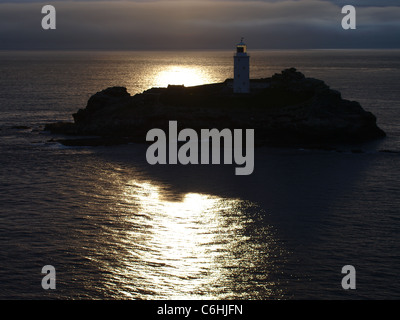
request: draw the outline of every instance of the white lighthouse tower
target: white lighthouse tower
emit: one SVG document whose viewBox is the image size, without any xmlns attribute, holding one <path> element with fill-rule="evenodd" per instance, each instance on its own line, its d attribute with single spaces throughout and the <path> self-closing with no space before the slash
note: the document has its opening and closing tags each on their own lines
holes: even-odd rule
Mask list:
<svg viewBox="0 0 400 320">
<path fill-rule="evenodd" d="M 249 67 L 249 57 L 247 54 L 247 47 L 245 43 L 243 43 L 243 38 L 241 38 L 241 42 L 236 46 L 236 53 L 234 56 L 234 82 L 233 89 L 234 93 L 250 93 Z"/>
</svg>

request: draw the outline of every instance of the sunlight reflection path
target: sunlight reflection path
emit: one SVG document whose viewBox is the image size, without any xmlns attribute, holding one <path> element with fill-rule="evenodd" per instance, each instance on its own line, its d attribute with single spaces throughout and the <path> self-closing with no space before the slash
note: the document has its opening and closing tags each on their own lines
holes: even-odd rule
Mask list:
<svg viewBox="0 0 400 320">
<path fill-rule="evenodd" d="M 176 196 L 161 186 L 148 182 L 132 180 L 123 186 L 114 211 L 114 221 L 106 228 L 104 237 L 109 239 L 98 262 L 106 275 L 105 286 L 117 297 L 135 299 L 236 299 L 276 297 L 280 294 L 275 281 L 269 276 L 274 271 L 277 246 L 270 228 L 256 223 L 257 216 L 252 213 L 259 211 L 252 203 L 237 199 L 229 199 L 197 193 L 184 194 L 182 199 L 168 200 Z"/>
</svg>

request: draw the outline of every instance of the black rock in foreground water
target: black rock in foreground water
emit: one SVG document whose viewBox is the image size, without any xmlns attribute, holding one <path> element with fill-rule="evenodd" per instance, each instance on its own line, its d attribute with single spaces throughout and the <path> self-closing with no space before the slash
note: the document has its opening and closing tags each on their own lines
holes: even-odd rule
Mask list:
<svg viewBox="0 0 400 320">
<path fill-rule="evenodd" d="M 85 109 L 81 109 L 73 115 L 75 121 L 70 123 L 63 122 L 46 125 L 45 129 L 55 133 L 84 136 L 98 136 L 93 138 L 58 140 L 65 145 L 110 145 L 131 142 L 146 142 L 146 134 L 150 129 L 159 128 L 167 132 L 169 120 L 177 120 L 179 129 L 191 128 L 197 131 L 201 129 L 255 129 L 255 140 L 257 145 L 286 146 L 309 146 L 328 145 L 332 143 L 357 143 L 384 137 L 385 133 L 376 125 L 376 117 L 362 108 L 358 102 L 342 99 L 339 92 L 331 89 L 321 80 L 306 77 L 292 67 L 265 79 L 251 80 L 251 94 L 235 94 L 232 89 L 233 81 L 229 79 L 222 83 L 210 84 L 192 87 L 172 86 L 165 88 L 152 88 L 142 93 L 131 96 L 124 87 L 111 87 L 95 94 L 90 98 Z"/>
</svg>

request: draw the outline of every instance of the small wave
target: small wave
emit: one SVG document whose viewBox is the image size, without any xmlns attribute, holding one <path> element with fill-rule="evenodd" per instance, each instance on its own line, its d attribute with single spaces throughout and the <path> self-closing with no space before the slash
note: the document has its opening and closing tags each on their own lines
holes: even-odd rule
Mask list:
<svg viewBox="0 0 400 320">
<path fill-rule="evenodd" d="M 384 150 L 379 150 L 380 153 L 389 153 L 396 154 L 400 154 L 400 151 L 392 150 L 382 149 Z"/>
</svg>

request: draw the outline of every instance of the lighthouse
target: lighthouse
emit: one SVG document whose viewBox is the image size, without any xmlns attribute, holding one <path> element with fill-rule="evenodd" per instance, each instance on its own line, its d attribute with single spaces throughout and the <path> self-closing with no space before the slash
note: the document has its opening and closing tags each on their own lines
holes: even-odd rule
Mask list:
<svg viewBox="0 0 400 320">
<path fill-rule="evenodd" d="M 247 45 L 243 42 L 243 38 L 241 38 L 241 42 L 236 46 L 236 52 L 234 56 L 234 82 L 233 89 L 234 93 L 250 93 L 249 67 L 249 57 L 247 54 Z"/>
</svg>

